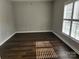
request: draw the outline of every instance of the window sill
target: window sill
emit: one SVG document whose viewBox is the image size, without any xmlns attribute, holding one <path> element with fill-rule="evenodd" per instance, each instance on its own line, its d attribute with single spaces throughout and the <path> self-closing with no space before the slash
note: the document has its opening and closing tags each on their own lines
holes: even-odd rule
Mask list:
<svg viewBox="0 0 79 59">
<path fill-rule="evenodd" d="M 79 40 L 76 39 L 62 32 L 62 34 L 69 38 L 78 43 L 79 43 Z"/>
</svg>

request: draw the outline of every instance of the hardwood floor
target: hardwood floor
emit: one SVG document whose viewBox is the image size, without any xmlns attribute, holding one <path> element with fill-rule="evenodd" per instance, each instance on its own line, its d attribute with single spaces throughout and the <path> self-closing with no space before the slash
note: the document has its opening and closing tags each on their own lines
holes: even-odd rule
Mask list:
<svg viewBox="0 0 79 59">
<path fill-rule="evenodd" d="M 2 59 L 79 59 L 79 55 L 78 55 L 70 48 L 65 44 L 58 38 L 53 34 L 51 33 L 19 33 L 21 34 L 17 34 L 14 36 L 0 47 L 0 54 Z"/>
</svg>

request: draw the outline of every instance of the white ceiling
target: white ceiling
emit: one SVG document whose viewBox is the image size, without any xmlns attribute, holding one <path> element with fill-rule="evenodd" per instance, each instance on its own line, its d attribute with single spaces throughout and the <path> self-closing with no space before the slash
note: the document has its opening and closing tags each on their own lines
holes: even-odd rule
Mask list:
<svg viewBox="0 0 79 59">
<path fill-rule="evenodd" d="M 13 1 L 54 1 L 52 0 L 10 0 Z"/>
</svg>

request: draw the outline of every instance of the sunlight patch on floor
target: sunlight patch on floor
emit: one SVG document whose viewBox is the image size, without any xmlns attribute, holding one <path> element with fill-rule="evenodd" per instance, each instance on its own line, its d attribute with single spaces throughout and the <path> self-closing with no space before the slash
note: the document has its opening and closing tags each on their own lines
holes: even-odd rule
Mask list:
<svg viewBox="0 0 79 59">
<path fill-rule="evenodd" d="M 57 58 L 57 55 L 54 49 L 53 48 L 52 43 L 51 45 L 50 41 L 37 41 L 36 44 L 36 59 L 42 59 L 53 58 Z"/>
</svg>

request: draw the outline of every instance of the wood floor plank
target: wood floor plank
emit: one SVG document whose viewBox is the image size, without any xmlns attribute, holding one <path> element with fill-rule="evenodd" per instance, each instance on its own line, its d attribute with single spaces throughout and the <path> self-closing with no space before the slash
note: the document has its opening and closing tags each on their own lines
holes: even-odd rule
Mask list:
<svg viewBox="0 0 79 59">
<path fill-rule="evenodd" d="M 17 34 L 19 33 L 16 34 L 6 42 L 0 47 L 0 55 L 2 59 L 79 59 L 79 55 L 78 55 L 69 47 L 64 43 L 56 36 L 52 33 L 50 32 L 45 32 L 43 33 L 21 33 Z"/>
</svg>

